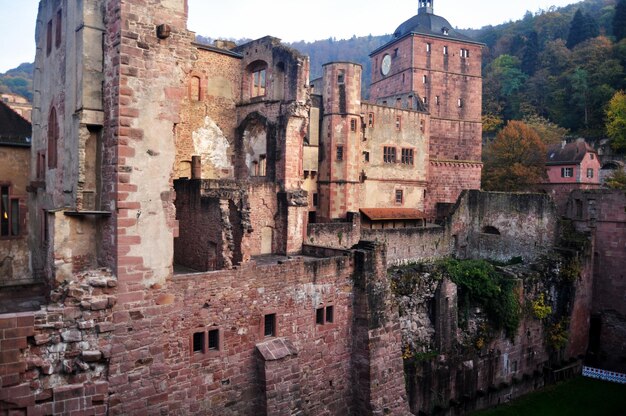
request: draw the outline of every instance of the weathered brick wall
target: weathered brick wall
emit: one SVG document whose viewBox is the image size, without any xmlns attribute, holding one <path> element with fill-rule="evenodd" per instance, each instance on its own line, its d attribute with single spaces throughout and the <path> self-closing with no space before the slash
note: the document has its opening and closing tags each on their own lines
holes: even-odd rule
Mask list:
<svg viewBox="0 0 626 416">
<path fill-rule="evenodd" d="M 183 97 L 180 122 L 176 131 L 176 170 L 175 177 L 191 177 L 191 156 L 200 155 L 202 162 L 202 177 L 206 179 L 234 178 L 233 158 L 235 134 L 237 120 L 234 116 L 241 94 L 242 70 L 241 57 L 227 50 L 198 46 L 195 51 L 196 59 L 190 72 L 185 79 L 187 90 Z M 192 78 L 199 79 L 199 98 L 192 84 Z"/>
<path fill-rule="evenodd" d="M 626 267 L 626 259 L 624 255 L 626 248 L 626 197 L 623 191 L 591 190 L 587 191 L 574 191 L 571 196 L 567 216 L 573 219 L 578 230 L 590 233 L 593 239 L 593 298 L 591 312 L 599 318 L 599 350 L 594 352 L 596 365 L 609 370 L 626 372 L 626 283 L 624 271 Z M 574 203 L 575 199 L 582 202 L 582 218 L 578 213 Z"/>
<path fill-rule="evenodd" d="M 361 229 L 361 238 L 370 241 L 378 241 L 385 242 L 387 246 L 387 260 L 390 266 L 410 263 L 420 261 L 444 258 L 454 253 L 454 243 L 449 233 L 444 227 L 434 226 L 430 226 L 425 228 L 406 228 L 377 230 L 371 229 Z"/>
<path fill-rule="evenodd" d="M 566 215 L 568 211 L 568 204 L 572 191 L 579 190 L 591 190 L 600 188 L 600 184 L 589 184 L 573 183 L 569 184 L 565 183 L 551 184 L 546 183 L 540 185 L 540 189 L 550 195 L 556 206 L 557 212 L 562 215 Z"/>
<path fill-rule="evenodd" d="M 28 243 L 28 195 L 26 189 L 29 183 L 30 147 L 23 147 L 0 145 L 0 184 L 10 186 L 10 199 L 19 198 L 19 213 L 12 213 L 18 216 L 19 226 L 19 236 L 7 238 L 0 238 L 0 285 L 25 283 L 33 280 L 30 271 L 30 257 Z"/>
<path fill-rule="evenodd" d="M 143 300 L 126 303 L 126 308 L 115 313 L 114 324 L 113 362 L 120 365 L 113 367 L 109 378 L 111 385 L 110 414 L 169 413 L 232 415 L 255 414 L 262 397 L 257 388 L 258 375 L 255 360 L 255 345 L 268 339 L 263 336 L 262 327 L 265 314 L 276 313 L 277 336 L 287 338 L 297 347 L 301 375 L 302 409 L 309 414 L 349 414 L 352 394 L 349 384 L 352 323 L 351 275 L 354 270 L 352 257 L 342 257 L 305 261 L 301 258 L 262 266 L 252 262 L 235 270 L 196 275 L 176 276 L 164 287 L 147 291 Z M 191 352 L 190 342 L 193 332 L 218 327 L 223 337 L 223 349 L 202 354 Z M 331 305 L 334 309 L 333 323 L 316 324 L 316 308 Z"/>
<path fill-rule="evenodd" d="M 36 312 L 0 315 L 0 415 L 38 415 L 69 414 L 82 411 L 86 414 L 106 415 L 108 399 L 108 361 L 112 353 L 111 335 L 113 314 L 111 309 L 117 300 L 115 295 L 116 279 L 105 270 L 76 275 L 72 283 L 63 284 L 51 294 L 51 304 Z"/>
<path fill-rule="evenodd" d="M 360 241 L 361 237 L 361 233 L 360 222 L 351 222 L 349 223 L 331 223 L 309 224 L 307 228 L 306 244 L 343 249 L 349 249 Z"/>
<path fill-rule="evenodd" d="M 533 259 L 549 250 L 555 243 L 557 228 L 557 215 L 553 204 L 548 196 L 543 194 L 521 194 L 469 191 L 462 194 L 456 209 L 449 221 L 457 255 L 462 258 L 482 258 L 505 261 L 515 256 L 520 256 L 526 260 Z"/>
<path fill-rule="evenodd" d="M 429 181 L 426 202 L 426 213 L 430 218 L 434 218 L 437 212 L 437 203 L 454 204 L 463 190 L 480 189 L 480 182 L 482 167 L 482 163 L 477 163 L 457 161 L 440 161 L 430 160 Z"/>
</svg>

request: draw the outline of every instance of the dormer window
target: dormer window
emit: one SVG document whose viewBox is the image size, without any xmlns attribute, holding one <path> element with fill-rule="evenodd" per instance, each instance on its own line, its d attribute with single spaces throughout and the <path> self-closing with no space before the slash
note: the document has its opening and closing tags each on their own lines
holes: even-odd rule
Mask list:
<svg viewBox="0 0 626 416">
<path fill-rule="evenodd" d="M 448 36 L 449 34 L 449 29 L 445 27 L 444 27 L 440 30 L 442 30 L 442 34 L 445 36 Z"/>
</svg>

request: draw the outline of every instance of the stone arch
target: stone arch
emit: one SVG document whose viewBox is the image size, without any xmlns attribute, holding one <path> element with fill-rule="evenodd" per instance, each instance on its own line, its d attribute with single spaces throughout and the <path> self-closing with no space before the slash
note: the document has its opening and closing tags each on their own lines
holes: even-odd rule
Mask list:
<svg viewBox="0 0 626 416">
<path fill-rule="evenodd" d="M 190 80 L 189 85 L 189 99 L 193 102 L 202 101 L 202 96 L 201 79 L 198 75 L 193 75 Z"/>
<path fill-rule="evenodd" d="M 498 235 L 500 235 L 501 234 L 499 230 L 495 227 L 491 226 L 484 226 L 481 232 L 485 234 Z"/>
<path fill-rule="evenodd" d="M 253 112 L 246 117 L 241 123 L 237 129 L 237 134 L 235 146 L 234 161 L 237 179 L 257 178 L 267 181 L 272 181 L 275 174 L 275 160 L 273 157 L 276 140 L 276 128 L 274 124 L 269 122 L 266 117 L 257 112 Z"/>
</svg>

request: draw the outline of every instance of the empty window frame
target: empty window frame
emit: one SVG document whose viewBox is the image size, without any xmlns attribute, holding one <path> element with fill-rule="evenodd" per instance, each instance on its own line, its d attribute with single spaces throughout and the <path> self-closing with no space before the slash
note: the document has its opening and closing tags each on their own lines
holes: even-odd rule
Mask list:
<svg viewBox="0 0 626 416">
<path fill-rule="evenodd" d="M 324 308 L 322 307 L 316 309 L 316 324 L 321 325 L 322 325 L 325 323 L 324 318 Z"/>
<path fill-rule="evenodd" d="M 458 107 L 461 108 L 464 106 L 464 102 L 463 98 L 459 98 L 457 102 Z"/>
<path fill-rule="evenodd" d="M 343 161 L 344 153 L 344 149 L 343 145 L 338 145 L 336 148 L 336 161 Z"/>
<path fill-rule="evenodd" d="M 594 176 L 594 169 L 592 168 L 587 168 L 587 172 L 586 174 L 587 178 L 593 178 Z"/>
<path fill-rule="evenodd" d="M 55 47 L 58 48 L 60 47 L 62 38 L 62 11 L 60 8 L 57 12 L 56 16 L 55 29 Z"/>
<path fill-rule="evenodd" d="M 265 68 L 259 69 L 253 72 L 252 73 L 252 86 L 251 97 L 255 97 L 264 96 L 266 93 L 266 70 Z"/>
<path fill-rule="evenodd" d="M 193 333 L 192 338 L 192 351 L 195 355 L 197 353 L 202 354 L 206 353 L 205 345 L 205 333 L 206 332 L 202 331 L 201 332 L 197 332 Z"/>
<path fill-rule="evenodd" d="M 334 308 L 331 304 L 326 306 L 321 306 L 316 309 L 316 325 L 322 325 L 334 322 Z"/>
<path fill-rule="evenodd" d="M 49 56 L 52 50 L 52 46 L 53 26 L 53 21 L 51 20 L 47 22 L 46 42 L 46 56 Z"/>
<path fill-rule="evenodd" d="M 469 49 L 461 48 L 460 53 L 460 57 L 463 58 L 469 58 Z"/>
<path fill-rule="evenodd" d="M 443 46 L 443 55 L 447 56 L 448 54 L 448 46 Z"/>
<path fill-rule="evenodd" d="M 389 146 L 385 146 L 383 150 L 383 159 L 384 163 L 396 163 L 396 148 L 394 147 Z"/>
<path fill-rule="evenodd" d="M 11 187 L 8 185 L 0 185 L 0 238 L 18 237 L 20 233 L 20 218 L 19 199 L 11 197 Z"/>
<path fill-rule="evenodd" d="M 370 156 L 368 151 L 364 151 L 362 152 L 363 158 L 363 162 L 365 163 L 369 163 L 370 160 Z"/>
<path fill-rule="evenodd" d="M 189 93 L 191 102 L 192 101 L 200 101 L 201 99 L 201 81 L 199 77 L 197 76 L 192 76 L 189 87 Z"/>
<path fill-rule="evenodd" d="M 332 305 L 328 305 L 325 310 L 326 312 L 325 317 L 326 323 L 333 323 L 334 321 L 334 308 Z"/>
<path fill-rule="evenodd" d="M 272 314 L 268 314 L 264 315 L 264 329 L 263 333 L 265 337 L 272 337 L 276 336 L 277 331 L 276 324 L 276 315 L 277 314 L 273 313 Z"/>
<path fill-rule="evenodd" d="M 340 70 L 338 74 L 337 79 L 338 84 L 344 84 L 345 80 L 345 72 L 344 70 Z"/>
<path fill-rule="evenodd" d="M 429 53 L 431 52 L 432 47 L 431 43 L 426 43 L 426 52 Z"/>
<path fill-rule="evenodd" d="M 437 94 L 437 96 L 435 96 L 435 105 L 437 105 L 437 107 L 440 103 L 440 98 Z"/>
<path fill-rule="evenodd" d="M 368 116 L 368 127 L 372 128 L 373 126 L 374 128 L 374 122 L 375 120 L 374 113 L 369 113 Z"/>
<path fill-rule="evenodd" d="M 573 168 L 571 167 L 564 167 L 566 168 L 561 168 L 561 177 L 566 178 L 574 177 L 573 176 Z"/>
<path fill-rule="evenodd" d="M 215 328 L 217 329 L 210 329 L 208 332 L 208 350 L 211 351 L 216 351 L 220 349 L 220 333 L 219 329 Z"/>
<path fill-rule="evenodd" d="M 58 146 L 59 132 L 59 128 L 56 111 L 54 106 L 50 112 L 48 123 L 48 133 L 47 137 L 48 143 L 47 149 L 48 149 L 47 153 L 48 169 L 55 169 L 57 166 Z"/>
<path fill-rule="evenodd" d="M 41 181 L 45 180 L 46 166 L 46 155 L 45 151 L 37 151 L 36 179 L 36 180 Z"/>
<path fill-rule="evenodd" d="M 313 193 L 313 205 L 314 207 L 318 207 L 319 203 L 319 200 L 318 193 Z"/>
<path fill-rule="evenodd" d="M 356 132 L 357 130 L 357 120 L 353 118 L 350 121 L 350 128 L 351 132 Z"/>
<path fill-rule="evenodd" d="M 403 190 L 398 189 L 396 190 L 395 191 L 395 200 L 396 204 L 402 204 L 403 202 Z"/>
<path fill-rule="evenodd" d="M 427 84 L 428 82 L 428 77 L 427 75 L 423 75 L 423 84 Z"/>
<path fill-rule="evenodd" d="M 407 165 L 413 165 L 414 163 L 414 149 L 408 148 L 403 148 L 401 151 L 401 163 Z"/>
</svg>

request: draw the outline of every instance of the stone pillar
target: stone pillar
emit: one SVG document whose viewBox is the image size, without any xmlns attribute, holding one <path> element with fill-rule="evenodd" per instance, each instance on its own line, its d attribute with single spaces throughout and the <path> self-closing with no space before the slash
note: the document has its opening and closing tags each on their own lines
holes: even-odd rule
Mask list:
<svg viewBox="0 0 626 416">
<path fill-rule="evenodd" d="M 296 348 L 287 338 L 274 338 L 256 345 L 258 353 L 257 360 L 259 372 L 260 388 L 265 397 L 263 409 L 259 409 L 259 414 L 270 416 L 281 416 L 301 414 L 302 403 L 300 381 L 300 367 Z"/>
<path fill-rule="evenodd" d="M 354 339 L 352 358 L 353 369 L 352 378 L 354 393 L 354 413 L 361 415 L 410 415 L 404 378 L 400 324 L 397 309 L 393 303 L 386 272 L 385 246 L 378 243 L 360 242 L 355 255 L 354 321 L 353 334 Z"/>
</svg>

